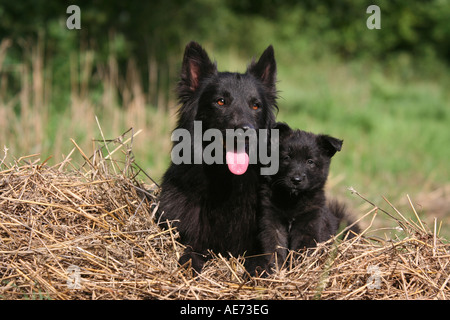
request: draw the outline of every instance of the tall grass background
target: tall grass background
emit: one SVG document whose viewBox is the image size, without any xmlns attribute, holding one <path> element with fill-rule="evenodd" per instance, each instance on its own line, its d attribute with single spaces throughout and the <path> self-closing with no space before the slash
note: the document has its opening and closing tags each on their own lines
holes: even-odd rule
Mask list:
<svg viewBox="0 0 450 320">
<path fill-rule="evenodd" d="M 160 177 L 169 160 L 170 148 L 170 132 L 174 119 L 169 113 L 174 112 L 175 104 L 173 100 L 159 101 L 157 105 L 166 107 L 155 108 L 149 104 L 149 97 L 145 94 L 139 79 L 137 67 L 133 60 L 129 61 L 127 72 L 123 78 L 119 74 L 116 60 L 113 55 L 109 56 L 107 65 L 93 65 L 95 52 L 89 50 L 76 52 L 69 56 L 70 72 L 66 76 L 70 82 L 67 103 L 61 106 L 57 102 L 62 100 L 59 94 L 52 91 L 53 75 L 50 68 L 45 67 L 43 52 L 39 43 L 20 64 L 8 66 L 3 65 L 10 41 L 4 39 L 0 45 L 0 72 L 3 76 L 2 80 L 0 102 L 0 134 L 2 147 L 9 148 L 8 152 L 17 157 L 32 153 L 40 153 L 43 158 L 52 157 L 47 163 L 54 163 L 60 161 L 68 155 L 74 147 L 70 139 L 74 139 L 83 150 L 91 150 L 93 139 L 102 139 L 100 127 L 106 138 L 115 139 L 130 128 L 134 130 L 144 129 L 133 147 L 139 162 L 144 164 L 156 178 Z M 17 91 L 11 94 L 11 88 L 8 83 L 8 73 L 18 73 L 20 80 L 20 85 Z M 93 90 L 90 84 L 95 81 L 100 84 L 100 90 Z M 84 161 L 80 156 L 79 161 Z M 158 89 L 152 88 L 153 92 Z"/>
<path fill-rule="evenodd" d="M 381 206 L 387 206 L 383 196 L 402 206 L 411 206 L 405 194 L 409 194 L 421 218 L 431 225 L 436 217 L 443 222 L 442 233 L 450 236 L 450 174 L 448 162 L 450 158 L 450 77 L 445 66 L 436 61 L 424 63 L 428 68 L 418 66 L 407 56 L 398 55 L 390 61 L 379 63 L 362 59 L 352 62 L 343 62 L 331 54 L 315 57 L 297 55 L 295 49 L 274 43 L 277 56 L 280 97 L 278 119 L 287 122 L 292 126 L 309 131 L 326 133 L 345 140 L 343 149 L 333 160 L 328 187 L 331 195 L 342 199 L 348 203 L 356 215 L 366 209 L 360 199 L 353 197 L 347 189 L 351 186 Z M 69 69 L 64 77 L 69 86 L 66 92 L 55 92 L 55 79 L 61 79 L 48 65 L 41 40 L 30 46 L 19 59 L 8 59 L 11 40 L 3 39 L 0 44 L 0 160 L 6 153 L 8 162 L 29 154 L 40 153 L 42 161 L 50 157 L 47 163 L 56 163 L 69 155 L 74 147 L 71 138 L 85 151 L 93 148 L 93 139 L 102 139 L 97 118 L 106 139 L 114 139 L 130 128 L 143 131 L 132 142 L 136 162 L 155 180 L 159 182 L 170 161 L 170 135 L 176 120 L 177 102 L 173 92 L 182 57 L 174 57 L 163 73 L 159 64 L 149 58 L 148 87 L 145 88 L 139 75 L 140 66 L 132 58 L 128 59 L 125 73 L 120 73 L 117 59 L 112 51 L 105 64 L 97 61 L 95 51 L 84 46 L 67 56 Z M 236 47 L 217 50 L 206 42 L 207 49 L 218 62 L 219 70 L 244 71 L 251 57 L 241 55 Z M 171 89 L 161 86 L 161 76 Z M 83 158 L 74 159 L 82 164 Z"/>
</svg>

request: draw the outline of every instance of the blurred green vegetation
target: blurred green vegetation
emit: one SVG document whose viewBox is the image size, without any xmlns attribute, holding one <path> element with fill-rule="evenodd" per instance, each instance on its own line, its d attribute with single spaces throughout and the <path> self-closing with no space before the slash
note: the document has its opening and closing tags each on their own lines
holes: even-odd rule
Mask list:
<svg viewBox="0 0 450 320">
<path fill-rule="evenodd" d="M 112 53 L 117 60 L 120 72 L 125 72 L 130 57 L 136 60 L 144 86 L 148 88 L 150 61 L 158 62 L 158 85 L 168 90 L 176 73 L 173 64 L 177 61 L 187 41 L 194 39 L 220 51 L 235 47 L 242 56 L 254 54 L 270 42 L 275 43 L 286 65 L 326 56 L 331 52 L 344 59 L 366 58 L 386 62 L 398 54 L 405 54 L 416 62 L 416 68 L 429 73 L 429 64 L 419 62 L 438 59 L 448 63 L 450 59 L 450 25 L 447 20 L 450 15 L 450 3 L 444 0 L 414 1 L 395 0 L 389 1 L 345 0 L 338 1 L 290 0 L 232 0 L 218 1 L 214 0 L 172 1 L 155 0 L 146 2 L 133 0 L 125 2 L 100 0 L 94 1 L 75 1 L 81 10 L 81 30 L 68 30 L 65 26 L 69 2 L 59 1 L 29 0 L 13 1 L 1 0 L 0 5 L 0 38 L 12 39 L 13 43 L 7 63 L 22 61 L 25 53 L 41 38 L 44 46 L 46 65 L 52 68 L 54 75 L 53 82 L 65 90 L 69 89 L 67 57 L 75 50 L 86 49 L 95 50 L 95 61 L 106 63 Z M 369 31 L 366 26 L 367 15 L 366 10 L 370 4 L 378 4 L 381 9 L 381 30 Z"/>
<path fill-rule="evenodd" d="M 334 158 L 330 180 L 333 194 L 349 198 L 346 187 L 350 186 L 385 205 L 380 195 L 396 200 L 403 199 L 406 193 L 419 198 L 417 205 L 429 216 L 436 215 L 442 219 L 449 216 L 450 102 L 450 23 L 450 2 L 445 0 L 407 1 L 397 0 L 385 1 L 345 0 L 338 1 L 252 0 L 137 1 L 113 2 L 104 0 L 67 2 L 35 0 L 0 1 L 0 148 L 6 145 L 16 157 L 35 152 L 55 156 L 51 161 L 62 161 L 61 154 L 67 155 L 73 147 L 68 138 L 73 138 L 85 148 L 91 148 L 91 138 L 101 138 L 94 116 L 98 117 L 107 138 L 115 138 L 131 127 L 145 130 L 135 140 L 133 147 L 137 162 L 158 181 L 170 161 L 170 132 L 174 125 L 177 103 L 173 93 L 186 43 L 191 40 L 199 41 L 217 61 L 219 69 L 243 72 L 252 57 L 256 57 L 270 44 L 274 44 L 277 61 L 280 96 L 278 119 L 305 130 L 327 133 L 344 139 L 344 149 Z M 381 8 L 381 30 L 368 30 L 366 8 L 373 3 Z M 68 30 L 66 9 L 73 3 L 81 8 L 81 30 Z M 442 189 L 444 204 L 437 208 L 426 196 Z M 351 199 L 355 204 L 361 199 Z"/>
</svg>

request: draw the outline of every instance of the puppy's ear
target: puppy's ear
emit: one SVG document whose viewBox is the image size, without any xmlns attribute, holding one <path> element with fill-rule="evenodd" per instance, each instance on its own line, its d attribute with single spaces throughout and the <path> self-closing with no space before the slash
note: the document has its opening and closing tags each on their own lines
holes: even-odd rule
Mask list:
<svg viewBox="0 0 450 320">
<path fill-rule="evenodd" d="M 285 136 L 291 133 L 292 131 L 292 129 L 286 123 L 282 122 L 278 122 L 271 128 L 276 129 L 278 129 L 280 137 Z"/>
<path fill-rule="evenodd" d="M 178 84 L 178 93 L 181 101 L 183 102 L 184 98 L 189 98 L 198 89 L 200 82 L 203 78 L 216 73 L 218 71 L 215 63 L 211 62 L 205 50 L 196 42 L 193 41 L 188 43 L 185 49 L 181 72 L 181 78 Z"/>
<path fill-rule="evenodd" d="M 343 140 L 338 139 L 327 135 L 322 135 L 322 134 L 317 136 L 317 140 L 318 144 L 327 156 L 331 158 L 336 152 L 341 150 L 343 144 Z"/>
<path fill-rule="evenodd" d="M 276 63 L 274 55 L 274 50 L 271 44 L 263 53 L 258 61 L 258 62 L 253 61 L 249 66 L 247 72 L 254 75 L 255 77 L 259 78 L 266 87 L 275 89 L 276 77 Z"/>
</svg>

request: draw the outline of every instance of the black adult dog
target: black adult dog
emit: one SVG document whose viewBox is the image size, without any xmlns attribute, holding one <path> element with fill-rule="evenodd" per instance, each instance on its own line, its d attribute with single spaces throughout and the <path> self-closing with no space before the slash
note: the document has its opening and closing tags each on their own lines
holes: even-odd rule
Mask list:
<svg viewBox="0 0 450 320">
<path fill-rule="evenodd" d="M 173 161 L 163 177 L 161 188 L 158 221 L 171 220 L 179 231 L 181 242 L 186 245 L 186 249 L 179 262 L 182 266 L 190 260 L 194 269 L 199 272 L 209 257 L 208 250 L 225 255 L 248 255 L 256 252 L 257 224 L 256 212 L 258 205 L 259 165 L 250 163 L 247 156 L 242 157 L 237 150 L 225 150 L 223 160 L 218 163 L 206 164 L 203 160 L 200 164 L 193 159 L 199 152 L 192 138 L 192 155 L 180 154 L 186 161 L 177 164 Z M 257 62 L 253 61 L 245 73 L 218 72 L 216 64 L 211 62 L 205 50 L 198 43 L 192 42 L 186 46 L 178 89 L 178 97 L 182 105 L 179 111 L 177 129 L 194 135 L 195 121 L 201 121 L 202 134 L 209 129 L 218 129 L 225 135 L 227 129 L 257 130 L 270 128 L 274 125 L 277 93 L 275 84 L 276 80 L 276 66 L 273 47 L 269 46 Z M 231 164 L 228 157 L 241 159 L 243 163 L 236 165 Z M 173 150 L 180 144 L 187 141 L 174 142 Z M 200 152 L 206 148 L 204 140 Z"/>
<path fill-rule="evenodd" d="M 265 268 L 269 273 L 274 265 L 275 257 L 279 267 L 283 264 L 289 250 L 296 250 L 313 247 L 318 243 L 328 240 L 336 234 L 341 221 L 352 222 L 343 205 L 336 201 L 326 202 L 324 188 L 328 175 L 331 159 L 336 152 L 341 150 L 343 141 L 327 135 L 318 135 L 300 130 L 292 130 L 287 124 L 277 123 L 274 128 L 279 130 L 279 148 L 280 164 L 279 171 L 273 176 L 268 177 L 267 182 L 261 185 L 261 208 L 262 216 L 259 222 L 260 226 L 260 238 L 266 258 Z M 350 230 L 358 232 L 360 228 L 355 224 Z"/>
</svg>

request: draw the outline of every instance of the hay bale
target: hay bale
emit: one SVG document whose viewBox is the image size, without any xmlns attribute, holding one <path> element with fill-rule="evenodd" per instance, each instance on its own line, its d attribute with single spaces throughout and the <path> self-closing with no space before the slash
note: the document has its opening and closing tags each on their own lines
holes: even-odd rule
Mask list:
<svg viewBox="0 0 450 320">
<path fill-rule="evenodd" d="M 48 166 L 34 156 L 21 158 L 8 165 L 4 157 L 0 164 L 0 298 L 13 299 L 388 299 L 450 299 L 450 247 L 446 241 L 438 237 L 438 233 L 426 231 L 422 224 L 403 219 L 397 219 L 404 235 L 395 239 L 373 239 L 367 235 L 371 225 L 360 236 L 344 241 L 332 240 L 304 253 L 291 252 L 286 262 L 287 267 L 267 277 L 249 277 L 242 265 L 243 258 L 216 256 L 206 264 L 203 272 L 198 277 L 176 263 L 184 247 L 178 242 L 176 229 L 162 230 L 152 221 L 156 204 L 154 192 L 145 192 L 142 184 L 135 179 L 140 168 L 132 162 L 131 149 L 125 147 L 125 160 L 114 159 L 109 151 L 105 158 L 100 151 L 89 158 L 77 147 L 87 162 L 78 168 L 68 158 L 58 165 Z M 373 221 L 381 209 L 375 207 L 365 215 Z"/>
</svg>

